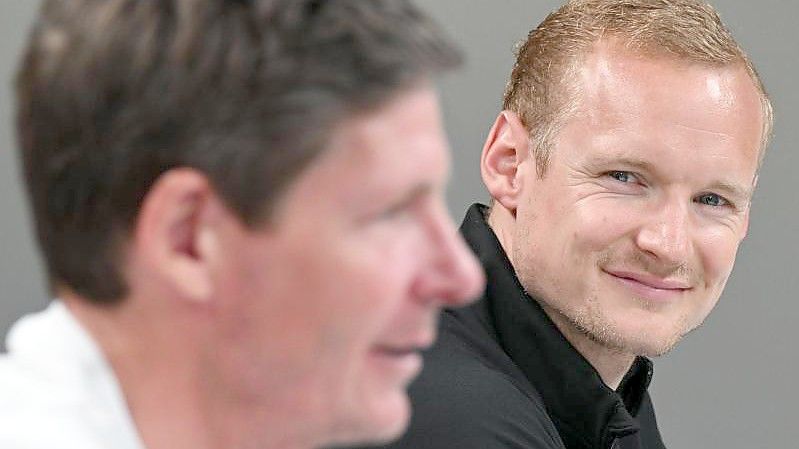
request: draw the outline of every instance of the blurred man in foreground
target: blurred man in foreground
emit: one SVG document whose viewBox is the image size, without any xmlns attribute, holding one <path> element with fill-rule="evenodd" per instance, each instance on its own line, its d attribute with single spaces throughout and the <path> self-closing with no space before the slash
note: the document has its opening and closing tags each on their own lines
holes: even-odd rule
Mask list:
<svg viewBox="0 0 799 449">
<path fill-rule="evenodd" d="M 481 291 L 483 274 L 449 220 L 443 201 L 449 155 L 431 78 L 458 59 L 437 29 L 407 1 L 50 0 L 44 3 L 18 76 L 18 126 L 25 174 L 39 239 L 56 299 L 44 312 L 20 320 L 8 335 L 9 354 L 0 359 L 0 446 L 11 448 L 154 449 L 201 448 L 303 448 L 396 438 L 405 427 L 410 413 L 405 387 L 421 368 L 420 350 L 433 344 L 438 308 L 461 305 Z"/>
<path fill-rule="evenodd" d="M 666 353 L 687 333 L 701 324 L 715 305 L 732 270 L 738 246 L 746 235 L 752 194 L 771 128 L 771 105 L 752 64 L 710 6 L 694 0 L 573 0 L 546 18 L 520 47 L 504 100 L 504 106 L 488 136 L 481 158 L 481 174 L 494 203 L 491 208 L 475 204 L 467 214 L 461 230 L 487 270 L 488 285 L 484 298 L 469 308 L 444 313 L 440 340 L 430 351 L 425 370 L 410 389 L 414 412 L 409 434 L 393 447 L 410 449 L 609 448 L 663 448 L 648 390 L 652 375 L 651 357 Z"/>
</svg>

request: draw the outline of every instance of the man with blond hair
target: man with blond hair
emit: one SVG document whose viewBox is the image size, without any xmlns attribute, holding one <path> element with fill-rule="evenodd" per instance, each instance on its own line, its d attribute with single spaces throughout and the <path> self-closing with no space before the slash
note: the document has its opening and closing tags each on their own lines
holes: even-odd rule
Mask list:
<svg viewBox="0 0 799 449">
<path fill-rule="evenodd" d="M 685 334 L 700 325 L 717 302 L 731 272 L 739 244 L 746 235 L 752 194 L 772 123 L 770 103 L 754 67 L 710 6 L 695 0 L 575 0 L 561 7 L 533 30 L 519 49 L 501 110 L 487 138 L 481 157 L 481 175 L 494 203 L 490 208 L 477 204 L 468 211 L 461 230 L 483 263 L 489 282 L 483 299 L 466 309 L 447 311 L 441 323 L 441 339 L 428 354 L 426 370 L 410 388 L 414 413 L 409 433 L 392 448 L 434 449 L 565 448 L 571 449 L 664 448 L 647 389 L 653 373 L 649 358 L 668 352 Z"/>
<path fill-rule="evenodd" d="M 458 234 L 443 204 L 449 156 L 432 79 L 458 62 L 457 52 L 431 21 L 407 0 L 46 0 L 36 20 L 18 77 L 18 127 L 23 164 L 39 240 L 56 298 L 45 311 L 21 319 L 8 334 L 9 353 L 0 357 L 0 447 L 7 449 L 300 449 L 396 438 L 407 426 L 410 410 L 405 387 L 421 368 L 421 350 L 432 345 L 439 308 L 462 305 L 479 295 L 483 278 L 479 265 Z"/>
</svg>

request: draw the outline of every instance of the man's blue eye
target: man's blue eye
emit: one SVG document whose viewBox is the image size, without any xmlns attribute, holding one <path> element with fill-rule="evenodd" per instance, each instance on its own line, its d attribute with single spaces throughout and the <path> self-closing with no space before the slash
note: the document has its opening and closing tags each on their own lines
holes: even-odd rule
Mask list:
<svg viewBox="0 0 799 449">
<path fill-rule="evenodd" d="M 701 204 L 717 207 L 724 206 L 728 204 L 726 200 L 720 196 L 716 194 L 708 193 L 710 194 L 703 194 L 698 197 L 698 202 Z"/>
<path fill-rule="evenodd" d="M 613 172 L 609 172 L 609 176 L 623 183 L 627 183 L 631 181 L 632 181 L 632 177 L 631 173 L 624 171 L 611 171 Z"/>
</svg>

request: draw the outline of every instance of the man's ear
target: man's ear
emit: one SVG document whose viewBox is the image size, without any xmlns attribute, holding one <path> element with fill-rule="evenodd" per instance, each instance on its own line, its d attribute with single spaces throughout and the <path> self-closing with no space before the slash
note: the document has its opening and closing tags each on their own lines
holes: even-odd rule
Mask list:
<svg viewBox="0 0 799 449">
<path fill-rule="evenodd" d="M 210 267 L 216 254 L 216 238 L 211 216 L 219 200 L 204 175 L 194 169 L 182 168 L 167 171 L 159 177 L 144 199 L 133 234 L 133 243 L 138 261 L 151 282 L 155 281 L 160 286 L 180 298 L 194 302 L 205 302 L 211 299 L 213 288 Z"/>
<path fill-rule="evenodd" d="M 515 213 L 521 188 L 519 176 L 519 166 L 529 154 L 530 148 L 530 141 L 528 132 L 517 114 L 511 111 L 505 110 L 500 113 L 490 131 L 482 150 L 480 167 L 483 181 L 493 199 L 499 203 L 511 213 Z"/>
</svg>

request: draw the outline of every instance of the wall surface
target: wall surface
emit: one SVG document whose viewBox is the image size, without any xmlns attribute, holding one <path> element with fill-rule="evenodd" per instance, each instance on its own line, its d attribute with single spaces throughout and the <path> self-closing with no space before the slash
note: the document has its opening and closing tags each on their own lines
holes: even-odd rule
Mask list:
<svg viewBox="0 0 799 449">
<path fill-rule="evenodd" d="M 40 260 L 34 240 L 18 163 L 13 122 L 14 121 L 13 82 L 17 61 L 38 6 L 39 1 L 0 0 L 0 335 L 5 335 L 8 326 L 21 314 L 44 307 L 47 298 Z"/>
<path fill-rule="evenodd" d="M 795 388 L 799 365 L 796 322 L 799 317 L 799 274 L 796 261 L 799 249 L 799 178 L 793 173 L 799 162 L 794 142 L 799 142 L 799 90 L 795 86 L 799 77 L 799 3 L 789 0 L 717 0 L 713 3 L 757 66 L 772 97 L 776 113 L 776 133 L 760 177 L 752 213 L 749 235 L 741 248 L 736 269 L 716 310 L 703 327 L 689 336 L 674 352 L 656 361 L 656 374 L 652 389 L 659 421 L 667 444 L 672 448 L 796 448 L 799 394 Z M 437 17 L 463 48 L 469 61 L 465 69 L 446 78 L 442 83 L 442 97 L 454 154 L 454 168 L 449 201 L 450 210 L 459 220 L 469 203 L 487 198 L 479 178 L 478 160 L 483 140 L 500 107 L 500 97 L 513 60 L 512 46 L 561 2 L 549 0 L 417 0 Z M 13 109 L 11 82 L 22 43 L 37 6 L 36 0 L 0 0 L 0 221 L 0 335 L 4 334 L 11 322 L 24 313 L 42 308 L 47 300 L 40 263 L 33 240 L 18 169 L 12 123 Z"/>
</svg>

